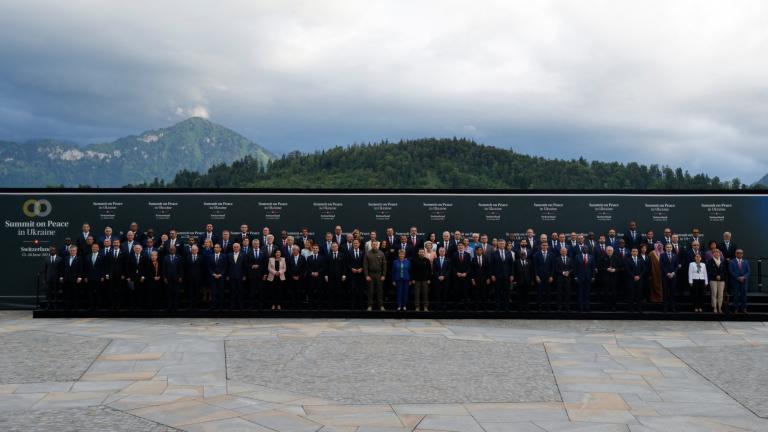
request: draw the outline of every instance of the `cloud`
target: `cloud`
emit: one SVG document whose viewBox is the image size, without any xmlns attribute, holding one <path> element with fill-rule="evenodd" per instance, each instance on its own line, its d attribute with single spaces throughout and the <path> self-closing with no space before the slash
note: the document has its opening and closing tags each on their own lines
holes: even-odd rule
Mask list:
<svg viewBox="0 0 768 432">
<path fill-rule="evenodd" d="M 89 142 L 170 124 L 184 116 L 213 114 L 212 119 L 247 135 L 277 153 L 365 141 L 428 136 L 467 136 L 486 143 L 540 155 L 683 165 L 690 170 L 752 181 L 768 171 L 768 55 L 768 2 L 744 0 L 735 5 L 713 0 L 651 0 L 639 3 L 627 0 L 491 0 L 481 3 L 460 0 L 390 1 L 259 1 L 130 2 L 79 0 L 55 3 L 31 0 L 0 3 L 0 115 L 0 138 L 15 139 L 48 136 Z"/>
</svg>

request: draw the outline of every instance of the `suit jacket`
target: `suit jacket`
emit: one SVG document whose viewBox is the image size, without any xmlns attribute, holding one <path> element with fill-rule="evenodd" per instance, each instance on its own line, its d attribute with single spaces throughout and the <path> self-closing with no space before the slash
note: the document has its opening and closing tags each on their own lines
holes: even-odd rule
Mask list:
<svg viewBox="0 0 768 432">
<path fill-rule="evenodd" d="M 624 269 L 625 267 L 627 277 L 630 281 L 634 281 L 634 277 L 637 276 L 642 279 L 645 275 L 647 271 L 646 262 L 638 254 L 637 261 L 636 265 L 632 256 L 631 256 L 626 259 Z"/>
<path fill-rule="evenodd" d="M 515 281 L 518 285 L 527 286 L 532 286 L 535 282 L 535 277 L 534 264 L 527 256 L 525 260 L 521 259 L 515 261 L 513 265 L 514 267 Z"/>
<path fill-rule="evenodd" d="M 199 236 L 198 237 L 197 244 L 201 249 L 203 245 L 206 238 L 208 238 L 206 232 L 205 232 Z M 211 233 L 211 240 L 213 245 L 217 244 L 219 241 L 219 236 L 214 233 Z"/>
<path fill-rule="evenodd" d="M 453 239 L 449 240 L 446 247 L 444 240 L 441 240 L 437 242 L 438 248 L 445 248 L 446 252 L 445 256 L 448 257 L 452 257 L 455 252 L 457 251 L 457 247 Z"/>
<path fill-rule="evenodd" d="M 141 243 L 134 239 L 134 241 L 133 242 L 129 244 L 129 242 L 121 242 L 121 243 L 120 247 L 122 252 L 128 254 L 128 253 L 132 254 L 134 253 L 133 248 L 136 244 L 141 244 Z"/>
<path fill-rule="evenodd" d="M 600 258 L 598 262 L 598 272 L 604 277 L 606 282 L 612 283 L 619 280 L 623 271 L 624 262 L 624 258 L 621 258 L 616 252 L 611 256 L 605 255 Z M 607 268 L 614 268 L 616 272 L 608 272 Z"/>
<path fill-rule="evenodd" d="M 140 254 L 137 262 L 135 252 L 130 254 L 126 254 L 125 261 L 126 277 L 131 279 L 137 281 L 142 277 L 147 277 L 149 271 L 148 264 L 148 260 L 144 254 Z"/>
<path fill-rule="evenodd" d="M 93 282 L 100 281 L 101 278 L 104 277 L 104 262 L 106 259 L 103 254 L 99 253 L 96 256 L 96 262 L 94 263 L 92 258 L 94 254 L 90 253 L 83 257 L 83 275 L 87 278 L 89 282 Z"/>
<path fill-rule="evenodd" d="M 163 254 L 169 253 L 170 247 L 175 246 L 177 255 L 182 255 L 186 253 L 186 249 L 180 239 L 177 237 L 175 240 L 170 238 L 162 245 L 164 249 Z"/>
<path fill-rule="evenodd" d="M 288 256 L 285 258 L 286 264 L 286 275 L 290 277 L 298 276 L 303 279 L 306 275 L 307 269 L 307 264 L 306 260 L 303 256 L 299 254 L 297 258 L 293 256 Z"/>
<path fill-rule="evenodd" d="M 58 255 L 56 255 L 52 263 L 51 260 L 51 256 L 45 257 L 42 273 L 47 284 L 54 284 L 58 282 L 59 274 L 61 270 L 62 258 Z"/>
<path fill-rule="evenodd" d="M 665 252 L 660 255 L 660 266 L 663 274 L 663 278 L 670 273 L 677 273 L 678 267 L 678 256 L 672 253 L 670 258 L 669 253 Z"/>
<path fill-rule="evenodd" d="M 196 261 L 191 254 L 184 262 L 184 274 L 185 280 L 193 284 L 201 284 L 207 275 L 207 271 L 208 261 L 205 255 L 199 254 L 198 253 Z"/>
<path fill-rule="evenodd" d="M 740 277 L 745 277 L 744 286 L 747 285 L 750 274 L 750 266 L 748 260 L 742 259 L 741 269 L 739 268 L 739 264 L 737 259 L 733 259 L 728 263 L 729 269 L 729 273 L 731 284 L 735 285 L 740 283 L 737 278 Z"/>
<path fill-rule="evenodd" d="M 278 262 L 275 257 L 270 257 L 268 263 L 268 270 L 267 281 L 273 281 L 277 277 L 283 281 L 286 279 L 285 273 L 287 272 L 286 267 L 286 259 L 281 256 Z"/>
<path fill-rule="evenodd" d="M 264 244 L 261 248 L 263 253 L 268 257 L 273 257 L 275 253 L 276 250 L 278 250 L 278 245 L 274 244 L 270 245 Z M 283 258 L 285 257 L 283 254 Z"/>
<path fill-rule="evenodd" d="M 264 251 L 260 249 L 250 249 L 250 253 L 248 253 L 246 260 L 246 265 L 248 269 L 248 278 L 252 280 L 262 279 L 267 272 L 267 261 L 268 257 Z"/>
<path fill-rule="evenodd" d="M 232 252 L 233 250 L 232 246 L 235 242 L 233 240 L 230 235 L 230 239 L 226 240 L 226 246 L 225 244 L 225 240 L 223 239 L 219 240 L 219 244 L 221 245 L 222 249 L 222 253 L 228 254 Z"/>
<path fill-rule="evenodd" d="M 343 276 L 347 276 L 348 272 L 347 265 L 347 258 L 345 254 L 341 252 L 337 252 L 335 260 L 332 253 L 328 255 L 326 265 L 327 263 L 327 275 L 330 280 L 335 280 L 340 281 Z"/>
<path fill-rule="evenodd" d="M 227 255 L 222 252 L 219 255 L 218 262 L 216 259 L 215 253 L 209 256 L 208 265 L 208 271 L 211 277 L 215 274 L 219 274 L 226 278 L 227 274 Z"/>
<path fill-rule="evenodd" d="M 86 241 L 87 240 L 83 235 L 82 231 L 73 239 L 74 243 L 78 248 L 78 254 L 82 254 L 82 253 L 87 250 L 86 253 L 90 254 L 91 252 L 90 247 L 87 246 Z M 92 230 L 89 234 L 90 236 L 94 236 L 94 241 L 96 238 Z"/>
<path fill-rule="evenodd" d="M 493 251 L 491 264 L 492 264 L 491 272 L 492 276 L 494 276 L 498 279 L 506 279 L 513 275 L 514 271 L 513 264 L 513 258 L 512 254 L 505 250 L 504 257 L 503 261 L 501 257 L 501 252 L 498 250 L 494 252 Z"/>
<path fill-rule="evenodd" d="M 444 256 L 442 266 L 440 260 L 440 255 L 433 260 L 432 267 L 432 273 L 436 281 L 439 276 L 445 277 L 444 282 L 448 283 L 447 282 L 450 278 L 453 271 L 453 266 L 450 259 Z M 470 261 L 469 257 L 465 256 L 465 260 Z M 468 269 L 471 266 L 467 266 Z M 466 272 L 469 273 L 469 271 Z"/>
<path fill-rule="evenodd" d="M 586 255 L 587 258 L 586 265 L 584 259 L 585 255 L 579 253 L 573 260 L 573 277 L 577 279 L 581 282 L 587 282 L 594 278 L 596 274 L 596 267 L 594 258 L 590 255 Z"/>
<path fill-rule="evenodd" d="M 227 276 L 231 280 L 242 280 L 247 273 L 245 264 L 247 259 L 246 255 L 241 252 L 238 253 L 238 256 L 236 262 L 235 259 L 234 252 L 226 255 Z"/>
<path fill-rule="evenodd" d="M 63 280 L 64 283 L 72 283 L 76 282 L 76 278 L 83 277 L 83 272 L 82 257 L 77 256 L 70 262 L 70 256 L 62 257 L 63 262 L 61 268 L 61 272 L 60 276 Z"/>
<path fill-rule="evenodd" d="M 722 257 L 718 266 L 713 259 L 707 262 L 707 270 L 708 276 L 710 281 L 717 281 L 717 276 L 720 276 L 720 281 L 726 281 L 729 273 L 728 262 L 724 259 Z"/>
<path fill-rule="evenodd" d="M 563 258 L 562 255 L 558 255 L 553 262 L 553 273 L 556 280 L 570 280 L 573 276 L 573 259 L 566 255 L 566 262 L 563 262 Z M 568 276 L 564 276 L 564 272 L 569 272 Z"/>
<path fill-rule="evenodd" d="M 464 252 L 463 259 L 460 256 L 458 251 L 451 256 L 450 262 L 452 266 L 453 273 L 468 273 L 468 277 L 472 269 L 472 259 L 470 255 L 466 252 Z"/>
<path fill-rule="evenodd" d="M 126 258 L 128 254 L 122 252 L 122 250 L 118 250 L 118 255 L 119 256 L 115 257 L 115 250 L 111 249 L 108 255 L 108 263 L 104 263 L 107 268 L 108 266 L 106 274 L 110 274 L 110 279 L 114 281 L 118 280 L 125 275 L 125 268 Z"/>
<path fill-rule="evenodd" d="M 365 255 L 365 251 L 361 248 L 357 250 L 359 251 L 357 259 L 354 254 L 354 249 L 352 250 L 346 255 L 348 268 L 350 269 L 363 269 L 363 263 Z"/>
<path fill-rule="evenodd" d="M 644 237 L 639 230 L 635 230 L 635 236 L 633 240 L 631 232 L 632 231 L 628 230 L 623 234 L 623 239 L 625 240 L 625 244 L 627 248 L 631 250 L 631 248 L 636 247 L 645 242 Z"/>
<path fill-rule="evenodd" d="M 417 249 L 413 247 L 411 243 L 406 243 L 404 247 L 402 242 L 397 242 L 395 245 L 395 249 L 398 254 L 400 249 L 401 250 L 405 250 L 406 252 L 406 257 L 408 258 L 412 258 L 415 254 L 415 252 Z"/>
<path fill-rule="evenodd" d="M 407 242 L 411 245 L 411 248 L 417 250 L 423 247 L 423 241 L 422 237 L 417 235 L 418 236 L 413 237 L 409 234 L 407 238 Z"/>
<path fill-rule="evenodd" d="M 554 265 L 553 266 L 555 255 L 549 251 L 547 251 L 547 255 L 545 260 L 542 251 L 537 251 L 534 255 L 532 260 L 534 264 L 535 273 L 543 282 L 546 278 L 547 281 L 549 277 L 553 277 Z"/>
<path fill-rule="evenodd" d="M 330 246 L 325 240 L 320 244 L 320 253 L 323 255 L 329 255 L 332 253 L 331 246 L 334 242 L 333 243 L 332 241 Z"/>
<path fill-rule="evenodd" d="M 471 277 L 478 282 L 483 282 L 491 277 L 491 270 L 492 266 L 490 261 L 487 256 L 483 255 L 481 262 L 479 255 L 477 255 L 472 258 L 471 271 Z M 482 262 L 482 265 L 479 263 Z"/>
<path fill-rule="evenodd" d="M 719 243 L 718 248 L 726 259 L 733 259 L 735 256 L 735 252 L 738 248 L 736 244 L 731 240 L 727 248 L 724 242 Z"/>
<path fill-rule="evenodd" d="M 392 281 L 400 281 L 402 280 L 407 281 L 411 280 L 410 269 L 411 271 L 411 261 L 406 258 L 402 260 L 398 259 L 394 260 L 392 264 Z"/>
<path fill-rule="evenodd" d="M 173 261 L 171 258 L 170 254 L 164 257 L 163 261 L 162 270 L 162 274 L 163 278 L 170 280 L 177 280 L 183 277 L 184 271 L 184 260 L 181 256 L 177 254 L 173 256 Z"/>
<path fill-rule="evenodd" d="M 308 277 L 312 273 L 318 272 L 318 277 L 325 277 L 327 264 L 327 259 L 330 255 L 327 256 L 318 254 L 316 257 L 314 255 L 310 255 L 305 258 L 306 262 L 307 273 Z"/>
</svg>

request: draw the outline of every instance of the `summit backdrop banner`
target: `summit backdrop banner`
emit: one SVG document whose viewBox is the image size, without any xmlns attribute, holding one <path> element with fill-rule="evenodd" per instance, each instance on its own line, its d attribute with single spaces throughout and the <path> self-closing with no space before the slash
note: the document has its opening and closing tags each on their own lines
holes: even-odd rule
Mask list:
<svg viewBox="0 0 768 432">
<path fill-rule="evenodd" d="M 437 191 L 389 192 L 349 192 L 339 193 L 328 191 L 293 192 L 141 191 L 119 190 L 90 191 L 35 190 L 1 193 L 3 227 L 0 236 L 3 282 L 0 286 L 0 308 L 31 308 L 34 303 L 37 278 L 50 245 L 61 246 L 65 237 L 77 238 L 83 222 L 88 222 L 97 241 L 106 226 L 112 227 L 116 235 L 123 235 L 131 222 L 138 222 L 140 229 L 153 228 L 157 236 L 174 227 L 182 239 L 201 234 L 207 223 L 213 223 L 217 233 L 224 229 L 238 232 L 241 224 L 246 223 L 254 234 L 266 226 L 275 234 L 284 229 L 293 235 L 306 226 L 312 235 L 319 238 L 339 224 L 346 233 L 357 227 L 365 234 L 373 230 L 382 233 L 388 227 L 393 227 L 397 233 L 406 233 L 411 226 L 416 226 L 421 234 L 459 230 L 464 233 L 486 233 L 493 237 L 522 236 L 527 228 L 533 228 L 537 234 L 566 231 L 603 233 L 614 227 L 621 236 L 630 220 L 637 220 L 640 231 L 654 230 L 658 239 L 666 226 L 681 235 L 681 242 L 687 246 L 691 228 L 699 228 L 705 240 L 721 240 L 723 231 L 732 231 L 735 241 L 749 257 L 768 257 L 768 194 L 702 194 L 551 193 L 478 193 Z"/>
</svg>

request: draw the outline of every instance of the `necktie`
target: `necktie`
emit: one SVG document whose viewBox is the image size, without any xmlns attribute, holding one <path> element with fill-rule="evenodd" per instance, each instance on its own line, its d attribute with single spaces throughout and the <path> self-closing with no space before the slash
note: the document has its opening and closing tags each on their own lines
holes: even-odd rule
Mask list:
<svg viewBox="0 0 768 432">
<path fill-rule="evenodd" d="M 742 262 L 740 258 L 738 261 L 738 267 L 741 271 L 742 267 Z"/>
<path fill-rule="evenodd" d="M 96 258 L 97 258 L 96 254 L 93 254 L 92 257 L 92 264 L 96 265 L 95 264 Z"/>
<path fill-rule="evenodd" d="M 197 255 L 193 255 L 193 257 L 192 262 L 195 263 L 197 258 Z"/>
<path fill-rule="evenodd" d="M 335 251 L 333 255 L 334 260 L 338 259 L 337 258 L 337 254 Z"/>
<path fill-rule="evenodd" d="M 49 262 L 54 263 L 55 257 L 53 256 L 51 256 L 51 261 Z"/>
<path fill-rule="evenodd" d="M 460 262 L 464 263 L 463 262 L 463 253 L 459 255 L 460 257 Z"/>
<path fill-rule="evenodd" d="M 443 257 L 441 257 L 440 260 L 440 266 L 442 269 L 443 263 Z"/>
<path fill-rule="evenodd" d="M 220 254 L 216 254 L 215 257 L 215 263 L 218 263 L 219 255 Z"/>
<path fill-rule="evenodd" d="M 479 267 L 482 267 L 482 256 L 479 256 L 478 259 L 478 263 Z"/>
<path fill-rule="evenodd" d="M 175 255 L 171 255 L 171 260 L 170 258 L 171 263 L 174 263 L 175 259 Z"/>
<path fill-rule="evenodd" d="M 545 251 L 543 254 L 543 258 L 545 262 L 547 257 L 547 252 Z"/>
<path fill-rule="evenodd" d="M 587 255 L 584 255 L 584 264 L 587 265 L 588 261 Z"/>
<path fill-rule="evenodd" d="M 637 264 L 637 257 L 634 257 L 634 262 L 636 266 Z"/>
</svg>

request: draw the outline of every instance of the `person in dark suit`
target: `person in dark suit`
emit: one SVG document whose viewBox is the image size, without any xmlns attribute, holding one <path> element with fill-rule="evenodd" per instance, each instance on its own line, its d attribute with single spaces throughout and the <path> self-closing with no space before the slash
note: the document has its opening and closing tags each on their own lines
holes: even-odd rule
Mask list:
<svg viewBox="0 0 768 432">
<path fill-rule="evenodd" d="M 69 249 L 73 244 L 72 239 L 69 237 L 65 237 L 63 243 L 61 247 L 58 251 L 58 255 L 63 258 L 69 256 Z"/>
<path fill-rule="evenodd" d="M 267 239 L 266 243 L 262 246 L 262 250 L 265 254 L 267 259 L 274 256 L 275 251 L 279 249 L 277 245 L 274 242 L 274 236 L 270 234 L 268 236 L 267 234 Z"/>
<path fill-rule="evenodd" d="M 637 223 L 634 221 L 630 221 L 628 227 L 627 231 L 624 233 L 623 238 L 625 242 L 625 246 L 629 249 L 636 247 L 640 244 L 644 242 L 643 236 L 637 227 Z M 627 257 L 630 255 L 628 253 Z"/>
<path fill-rule="evenodd" d="M 306 276 L 306 281 L 305 285 L 308 302 L 309 307 L 319 309 L 322 305 L 326 303 L 328 290 L 323 289 L 323 284 L 327 269 L 327 262 L 326 258 L 331 256 L 334 247 L 332 246 L 331 250 L 328 255 L 320 255 L 320 248 L 315 243 L 312 247 L 312 253 L 305 258 L 307 267 Z"/>
<path fill-rule="evenodd" d="M 362 304 L 364 289 L 366 288 L 363 264 L 365 252 L 360 247 L 360 240 L 354 239 L 352 248 L 347 255 L 349 275 L 349 282 L 347 286 L 349 290 L 348 294 L 348 298 L 350 302 L 350 308 L 356 309 L 358 305 Z"/>
<path fill-rule="evenodd" d="M 153 250 L 147 258 L 147 272 L 143 297 L 139 300 L 143 302 L 140 308 L 149 309 L 159 309 L 161 304 L 165 302 L 165 286 L 162 275 L 162 263 L 158 250 Z"/>
<path fill-rule="evenodd" d="M 45 258 L 43 266 L 42 273 L 46 294 L 46 309 L 49 310 L 59 308 L 59 302 L 61 301 L 59 279 L 59 274 L 61 270 L 62 259 L 58 254 L 58 249 L 54 244 L 49 247 L 49 256 Z"/>
<path fill-rule="evenodd" d="M 229 285 L 230 301 L 230 310 L 240 310 L 244 308 L 244 294 L 243 285 L 246 278 L 246 269 L 245 264 L 246 260 L 246 256 L 242 253 L 240 244 L 235 242 L 232 246 L 232 253 L 226 255 L 226 279 Z"/>
<path fill-rule="evenodd" d="M 83 282 L 83 270 L 82 261 L 78 254 L 77 246 L 72 245 L 69 249 L 69 254 L 64 260 L 59 277 L 59 283 L 63 286 L 65 309 L 74 309 L 76 302 L 77 292 L 81 283 Z"/>
<path fill-rule="evenodd" d="M 633 247 L 631 251 L 631 256 L 627 258 L 624 266 L 626 276 L 628 279 L 628 289 L 627 293 L 628 307 L 630 312 L 642 312 L 642 308 L 644 300 L 643 292 L 645 276 L 648 270 L 646 266 L 646 262 L 640 257 L 638 247 Z"/>
<path fill-rule="evenodd" d="M 93 244 L 97 244 L 93 236 L 89 235 L 84 244 L 80 246 L 78 246 L 78 253 L 82 256 L 88 255 L 90 252 Z"/>
<path fill-rule="evenodd" d="M 409 241 L 407 235 L 401 235 L 400 240 L 396 245 L 396 249 L 399 254 L 399 250 L 406 250 L 406 257 L 411 258 L 415 255 L 414 251 L 416 250 Z"/>
<path fill-rule="evenodd" d="M 219 244 L 221 245 L 221 249 L 222 253 L 226 254 L 230 254 L 233 250 L 233 244 L 236 243 L 232 240 L 231 235 L 229 230 L 223 230 Z"/>
<path fill-rule="evenodd" d="M 113 234 L 113 229 L 109 226 L 108 226 L 104 228 L 104 234 L 98 238 L 98 244 L 103 245 L 105 240 L 110 240 L 111 243 L 115 238 L 117 238 L 118 237 Z"/>
<path fill-rule="evenodd" d="M 537 287 L 537 298 L 538 310 L 541 312 L 544 307 L 548 312 L 552 306 L 553 297 L 554 267 L 555 255 L 549 251 L 549 243 L 546 241 L 540 241 L 539 246 L 540 250 L 535 253 L 533 257 L 533 261 L 535 272 L 535 280 Z"/>
<path fill-rule="evenodd" d="M 665 251 L 660 258 L 660 265 L 662 274 L 662 278 L 664 305 L 664 311 L 667 312 L 671 311 L 675 313 L 676 309 L 677 277 L 677 274 L 679 267 L 677 255 L 673 251 L 673 243 L 668 243 L 665 247 Z"/>
<path fill-rule="evenodd" d="M 601 295 L 604 305 L 606 311 L 616 311 L 616 303 L 619 287 L 619 281 L 622 277 L 623 259 L 615 252 L 613 247 L 609 246 L 606 249 L 606 254 L 600 258 L 597 264 L 597 271 L 601 286 Z"/>
<path fill-rule="evenodd" d="M 139 243 L 135 242 L 132 253 L 126 256 L 125 262 L 126 274 L 126 288 L 124 298 L 129 300 L 125 303 L 130 305 L 130 309 L 137 310 L 139 305 L 140 297 L 144 295 L 146 277 L 149 272 L 147 266 L 148 261 L 142 251 L 143 249 Z"/>
<path fill-rule="evenodd" d="M 450 258 L 456 253 L 457 249 L 457 242 L 453 239 L 448 231 L 444 231 L 442 234 L 442 240 L 437 242 L 438 246 L 438 252 L 440 248 L 445 248 L 446 250 L 445 256 Z"/>
<path fill-rule="evenodd" d="M 131 222 L 128 231 L 127 230 L 123 237 L 123 242 L 127 241 L 127 232 L 132 232 L 134 235 L 134 239 L 141 245 L 143 245 L 146 235 L 140 230 L 137 222 Z"/>
<path fill-rule="evenodd" d="M 262 310 L 265 297 L 266 289 L 264 282 L 267 272 L 267 255 L 262 251 L 259 239 L 254 239 L 251 243 L 250 251 L 246 256 L 247 277 L 249 296 L 249 306 L 251 310 L 257 309 Z"/>
<path fill-rule="evenodd" d="M 555 261 L 553 271 L 557 290 L 558 304 L 558 311 L 562 311 L 564 308 L 568 313 L 570 309 L 571 289 L 573 269 L 573 262 L 569 255 L 567 247 L 563 246 L 560 250 L 560 254 Z"/>
<path fill-rule="evenodd" d="M 241 244 L 241 253 L 246 251 L 242 251 L 242 247 L 244 239 L 251 239 L 251 235 L 247 224 L 241 224 L 239 232 L 232 235 L 233 242 Z"/>
<path fill-rule="evenodd" d="M 303 249 L 307 248 L 307 241 L 312 239 L 310 236 L 308 228 L 305 227 L 300 230 L 300 234 L 295 238 L 295 244 L 296 244 L 301 248 L 299 249 Z"/>
<path fill-rule="evenodd" d="M 491 274 L 491 280 L 494 286 L 494 292 L 496 307 L 496 311 L 509 311 L 509 301 L 510 287 L 513 280 L 513 254 L 505 250 L 506 242 L 500 239 L 497 243 L 497 249 L 493 254 Z"/>
<path fill-rule="evenodd" d="M 180 287 L 183 282 L 184 274 L 184 260 L 176 252 L 176 247 L 171 247 L 163 260 L 162 271 L 163 280 L 165 284 L 167 297 L 166 306 L 167 310 L 172 311 L 178 310 L 180 297 Z"/>
<path fill-rule="evenodd" d="M 458 310 L 461 305 L 467 310 L 470 297 L 469 289 L 472 272 L 472 257 L 464 249 L 464 243 L 459 243 L 456 253 L 450 261 L 453 265 L 454 305 L 454 310 Z"/>
<path fill-rule="evenodd" d="M 304 285 L 307 273 L 307 266 L 306 259 L 300 253 L 299 247 L 295 245 L 291 245 L 291 255 L 286 258 L 286 275 L 288 282 L 288 288 L 291 306 L 294 309 L 298 309 L 305 299 L 304 290 Z"/>
<path fill-rule="evenodd" d="M 726 230 L 723 235 L 723 242 L 719 243 L 718 248 L 721 252 L 723 257 L 727 263 L 735 257 L 735 252 L 738 248 L 737 244 L 732 241 L 732 234 Z"/>
<path fill-rule="evenodd" d="M 125 235 L 125 240 L 122 240 L 121 245 L 122 243 L 122 253 L 129 254 L 133 253 L 135 245 L 140 245 L 140 243 L 135 240 L 135 236 L 132 231 L 128 231 Z"/>
<path fill-rule="evenodd" d="M 744 253 L 742 249 L 735 250 L 735 257 L 728 263 L 729 271 L 729 278 L 733 295 L 733 309 L 735 313 L 747 313 L 747 291 L 750 273 L 750 268 L 749 261 L 743 258 Z"/>
<path fill-rule="evenodd" d="M 214 253 L 209 257 L 208 270 L 210 277 L 210 283 L 212 294 L 213 309 L 218 310 L 223 309 L 225 285 L 227 273 L 227 259 L 226 255 L 223 251 L 221 244 L 216 244 L 214 247 Z"/>
<path fill-rule="evenodd" d="M 348 275 L 347 259 L 343 252 L 339 252 L 339 244 L 334 242 L 332 246 L 331 251 L 327 258 L 327 270 L 324 278 L 327 285 L 327 309 L 333 309 L 339 307 L 343 296 L 345 285 Z"/>
<path fill-rule="evenodd" d="M 126 290 L 125 287 L 126 279 L 125 266 L 126 258 L 129 254 L 124 253 L 122 249 L 120 240 L 116 238 L 112 241 L 109 253 L 109 259 L 105 264 L 108 268 L 105 273 L 105 282 L 108 286 L 109 307 L 114 310 L 118 310 L 122 307 L 123 299 Z"/>
<path fill-rule="evenodd" d="M 722 314 L 723 312 L 722 306 L 723 302 L 724 289 L 728 278 L 728 265 L 723 257 L 725 255 L 718 249 L 713 252 L 713 257 L 706 263 L 710 286 L 711 298 L 711 305 L 715 314 Z"/>
<path fill-rule="evenodd" d="M 459 247 L 463 256 L 467 263 L 466 270 L 463 274 L 463 280 L 460 287 L 457 281 L 456 288 L 457 295 L 453 296 L 450 295 L 451 287 L 451 277 L 455 267 L 447 256 L 448 250 L 441 245 L 438 250 L 438 256 L 432 261 L 433 289 L 438 300 L 438 307 L 445 311 L 447 306 L 447 302 L 451 300 L 451 297 L 466 300 L 466 287 L 468 283 L 469 266 L 470 256 L 464 252 L 463 244 Z M 458 308 L 458 301 L 455 301 L 454 307 Z M 426 303 L 423 309 L 428 310 Z"/>
<path fill-rule="evenodd" d="M 342 242 L 339 246 L 339 251 L 347 256 L 349 256 L 349 255 L 353 248 L 353 244 L 354 238 L 352 234 L 347 234 Z"/>
<path fill-rule="evenodd" d="M 514 262 L 514 279 L 517 290 L 518 304 L 518 311 L 530 311 L 530 291 L 535 285 L 536 275 L 533 262 L 529 258 L 527 249 L 521 247 L 519 259 Z M 526 239 L 521 240 L 525 241 Z"/>
<path fill-rule="evenodd" d="M 588 252 L 587 248 L 585 248 L 575 257 L 573 263 L 573 277 L 578 290 L 579 312 L 590 312 L 590 298 L 591 284 L 594 282 L 597 270 L 594 259 Z"/>
<path fill-rule="evenodd" d="M 104 274 L 104 264 L 105 258 L 100 252 L 99 244 L 94 243 L 91 247 L 91 253 L 85 256 L 83 262 L 83 268 L 84 282 L 83 286 L 85 289 L 83 300 L 87 299 L 88 307 L 91 311 L 97 308 L 97 304 L 101 304 L 101 300 L 103 296 L 103 292 L 102 285 L 105 279 Z"/>
<path fill-rule="evenodd" d="M 76 238 L 75 244 L 78 248 L 79 255 L 90 254 L 91 250 L 90 244 L 87 244 L 88 237 L 93 237 L 93 233 L 91 232 L 91 228 L 89 223 L 83 223 L 81 232 Z"/>
<path fill-rule="evenodd" d="M 191 248 L 190 255 L 184 262 L 184 270 L 183 270 L 187 300 L 187 310 L 194 310 L 198 308 L 201 292 L 201 288 L 207 276 L 208 261 L 205 256 L 199 253 L 199 247 L 195 245 Z"/>
<path fill-rule="evenodd" d="M 416 250 L 423 248 L 423 240 L 418 234 L 418 230 L 416 226 L 412 226 L 409 231 L 408 242 L 410 244 L 412 252 L 412 256 L 409 256 L 409 258 L 413 258 L 416 254 Z"/>
<path fill-rule="evenodd" d="M 198 237 L 197 244 L 200 246 L 204 244 L 206 239 L 208 239 L 212 242 L 210 243 L 215 245 L 215 244 L 219 243 L 219 236 L 214 233 L 214 228 L 213 224 L 208 223 L 203 233 Z"/>
<path fill-rule="evenodd" d="M 323 241 L 319 243 L 320 248 L 319 249 L 319 253 L 323 255 L 329 255 L 332 250 L 332 244 L 335 243 L 333 235 L 331 232 L 326 232 L 325 237 Z"/>
<path fill-rule="evenodd" d="M 181 239 L 179 238 L 175 229 L 171 229 L 168 236 L 168 240 L 164 242 L 163 247 L 164 245 L 164 254 L 168 252 L 172 246 L 176 248 L 176 253 L 181 255 L 185 249 Z"/>
<path fill-rule="evenodd" d="M 491 276 L 491 270 L 492 266 L 490 260 L 485 256 L 484 249 L 478 245 L 475 250 L 475 256 L 472 258 L 470 274 L 471 280 L 471 286 L 469 295 L 472 309 L 476 309 L 481 308 L 485 310 L 487 306 L 487 299 L 490 298 Z"/>
</svg>

